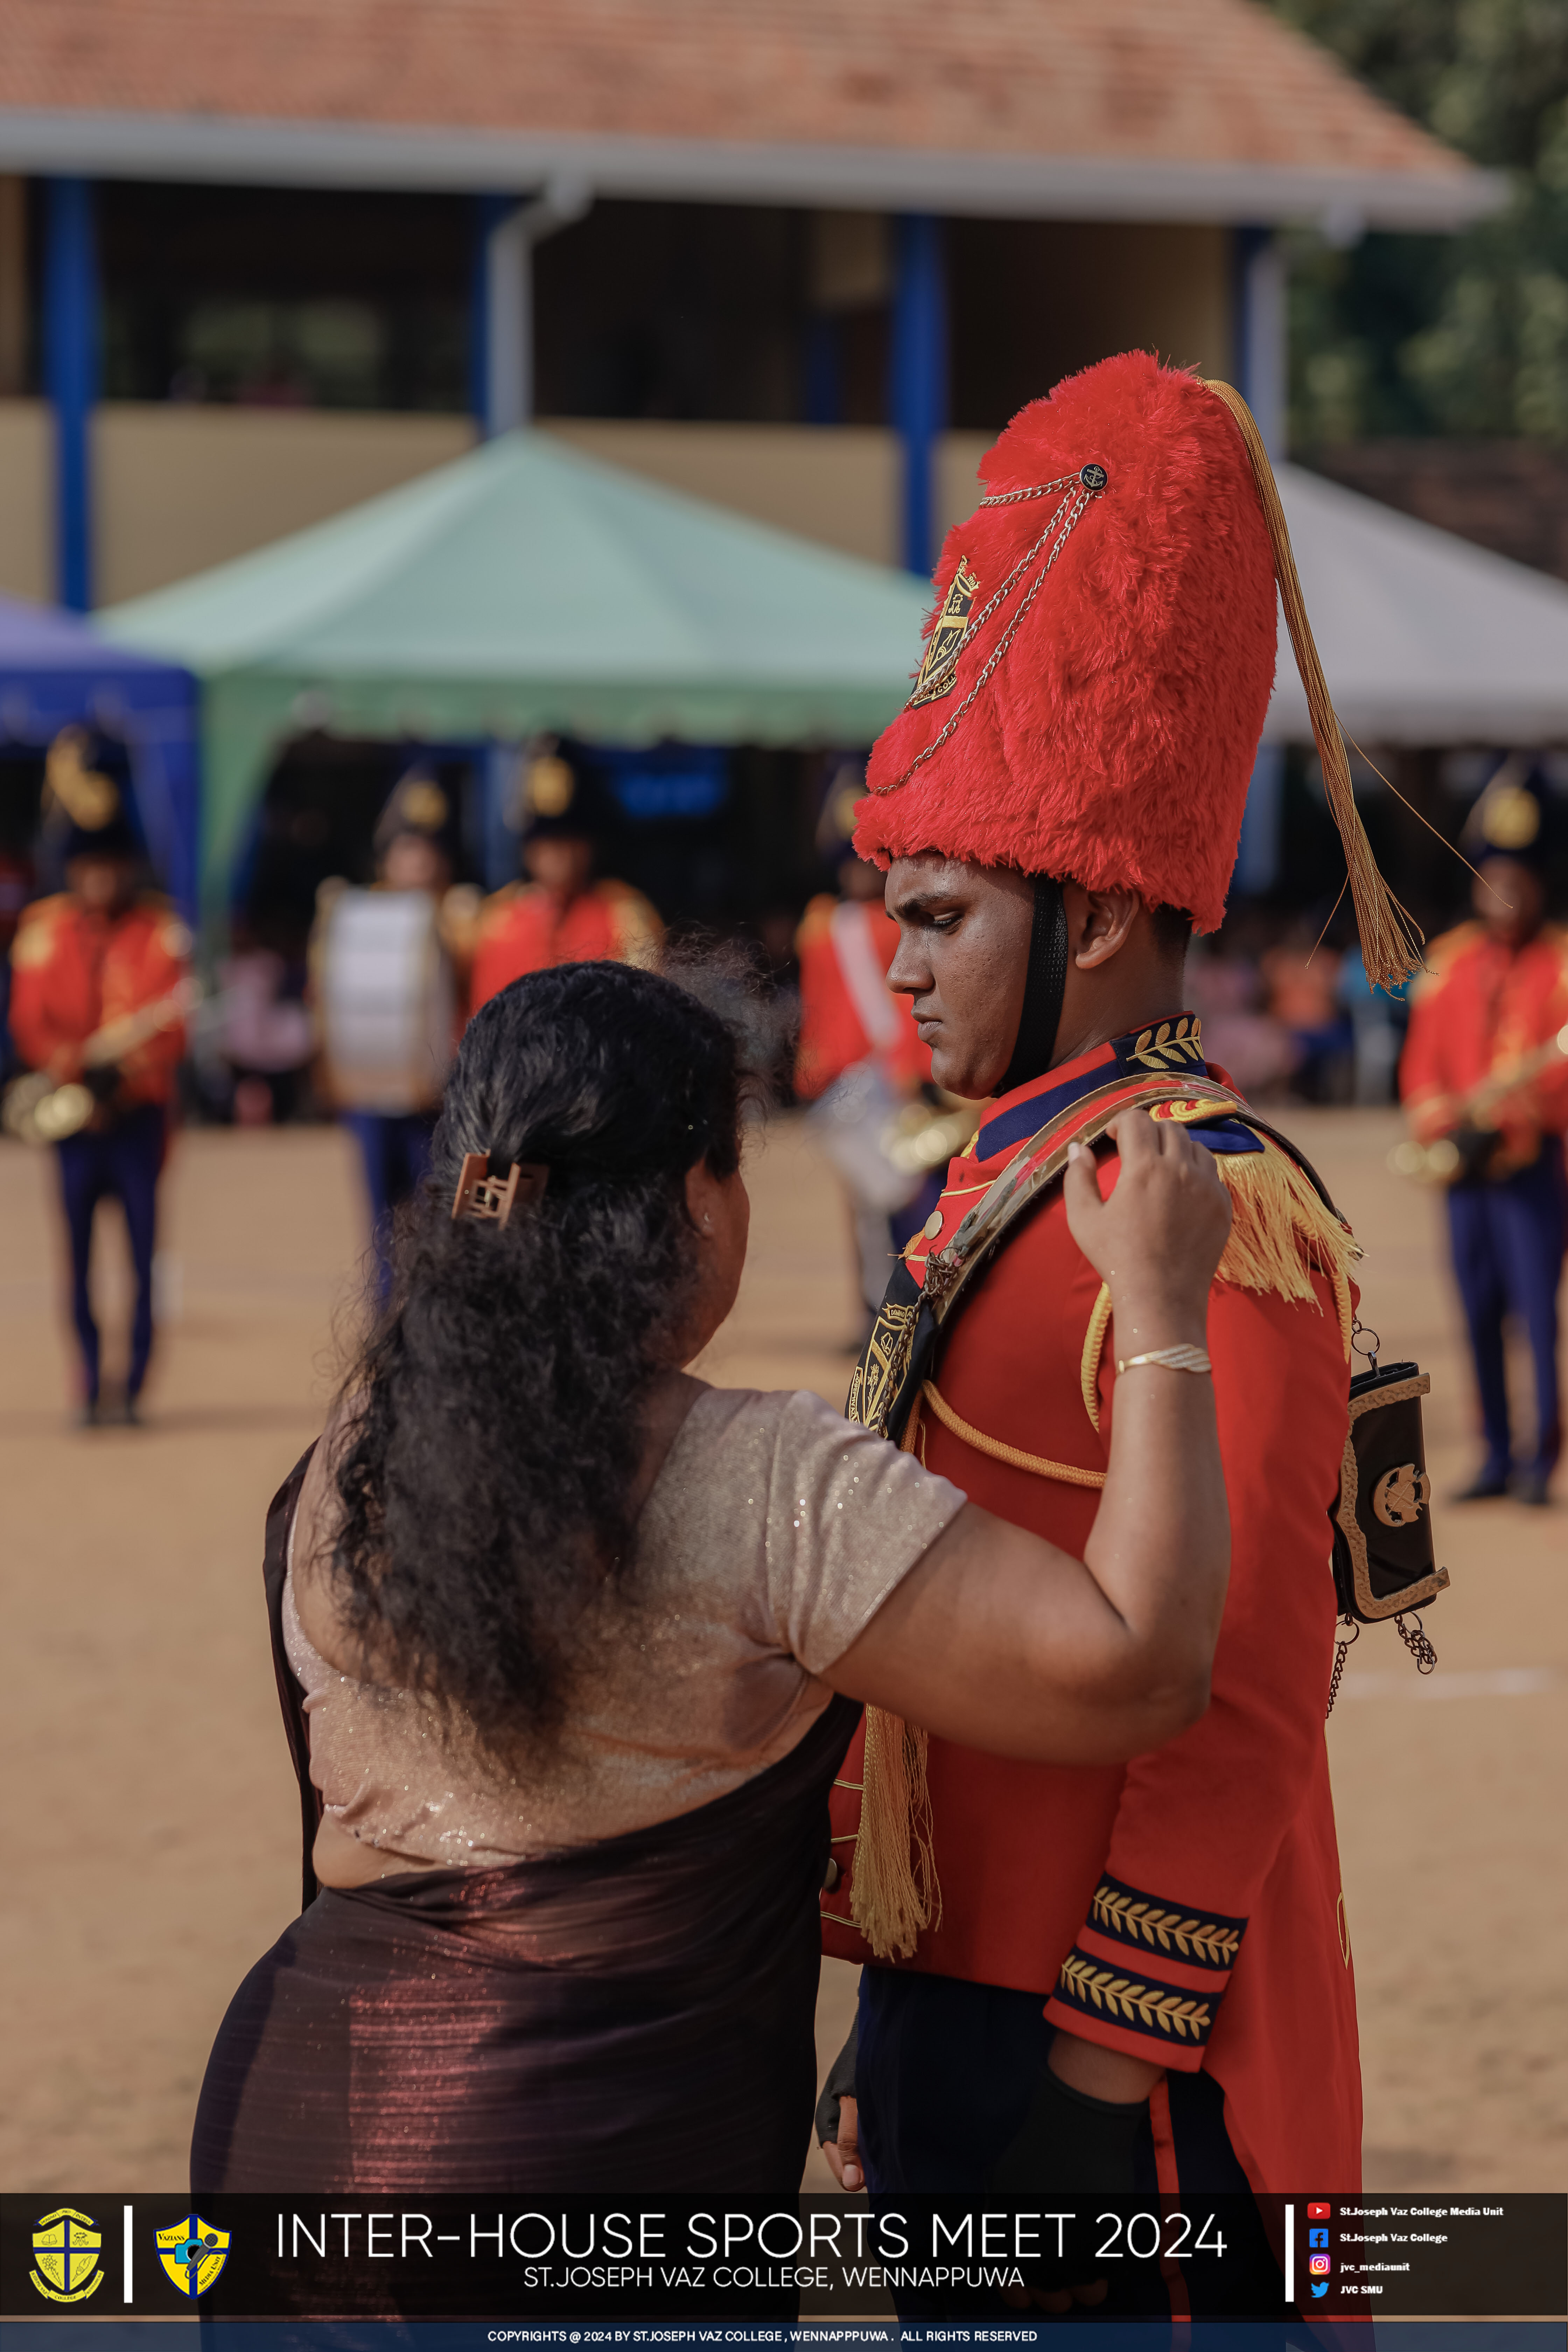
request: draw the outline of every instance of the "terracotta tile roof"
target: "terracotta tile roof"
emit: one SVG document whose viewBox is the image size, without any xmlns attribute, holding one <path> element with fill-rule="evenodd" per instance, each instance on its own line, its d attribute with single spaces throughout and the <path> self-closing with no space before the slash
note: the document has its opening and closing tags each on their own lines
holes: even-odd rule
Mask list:
<svg viewBox="0 0 1568 2352">
<path fill-rule="evenodd" d="M 1247 0 L 0 0 L 0 107 L 336 124 L 899 149 L 1451 176 L 1468 173 L 1462 161 L 1356 84 L 1330 57 Z"/>
</svg>

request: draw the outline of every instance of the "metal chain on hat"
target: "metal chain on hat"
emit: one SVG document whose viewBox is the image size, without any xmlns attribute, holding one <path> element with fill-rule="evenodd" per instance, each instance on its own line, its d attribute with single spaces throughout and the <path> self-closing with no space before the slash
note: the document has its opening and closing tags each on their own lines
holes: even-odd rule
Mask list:
<svg viewBox="0 0 1568 2352">
<path fill-rule="evenodd" d="M 1068 498 L 1065 494 L 1041 534 L 1018 560 L 982 609 L 966 625 L 963 637 L 947 667 L 956 662 L 963 646 L 989 619 L 1055 532 L 1068 505 Z M 1042 488 L 1053 489 L 1062 486 L 1049 485 Z M 1035 495 L 1031 492 L 1012 494 L 1017 496 Z"/>
<path fill-rule="evenodd" d="M 1058 492 L 1067 492 L 1079 480 L 1079 474 L 1077 471 L 1047 483 L 1021 488 L 1004 493 L 988 493 L 979 503 L 981 508 L 999 507 L 1028 500 Z"/>
<path fill-rule="evenodd" d="M 1005 493 L 990 493 L 979 502 L 982 508 L 1008 505 L 1069 488 L 1075 481 L 1092 491 L 1102 489 L 1108 479 L 1106 468 L 1092 461 L 1073 473 L 1044 484 L 1025 487 Z"/>
<path fill-rule="evenodd" d="M 935 678 L 951 675 L 963 648 L 984 625 L 1053 535 L 1066 509 L 1068 491 L 1079 477 L 1073 476 L 1050 483 L 983 500 L 980 504 L 1005 504 L 1060 490 L 1065 494 L 1043 531 L 1018 559 L 981 610 L 966 622 L 961 638 L 947 657 L 925 683 L 925 698 L 931 699 Z M 921 689 L 918 683 L 914 693 L 908 698 L 905 708 L 911 708 Z"/>
<path fill-rule="evenodd" d="M 1334 1660 L 1324 1720 L 1331 1716 L 1339 1690 L 1349 1649 L 1360 1638 L 1360 1624 L 1354 1620 L 1347 1616 L 1340 1619 L 1336 1626 Z"/>
<path fill-rule="evenodd" d="M 891 783 L 870 788 L 878 796 L 900 788 L 947 741 L 995 669 L 1076 525 L 1089 503 L 1102 493 L 1106 478 L 1104 467 L 1086 467 L 1079 474 L 1079 494 L 1056 510 L 1044 531 L 965 633 L 965 644 L 991 614 L 1027 564 L 1055 534 L 1056 541 L 964 698 L 937 735 Z M 996 503 L 1005 503 L 1032 493 L 1002 493 Z M 1085 483 L 1084 476 L 1093 473 L 1099 478 L 1093 488 Z"/>
</svg>

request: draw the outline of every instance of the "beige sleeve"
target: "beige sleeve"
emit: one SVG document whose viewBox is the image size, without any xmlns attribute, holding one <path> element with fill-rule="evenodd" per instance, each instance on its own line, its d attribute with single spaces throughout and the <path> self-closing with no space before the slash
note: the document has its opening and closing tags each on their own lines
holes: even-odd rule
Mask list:
<svg viewBox="0 0 1568 2352">
<path fill-rule="evenodd" d="M 849 1647 L 885 1600 L 966 1504 L 963 1492 L 880 1437 L 850 1423 L 815 1394 L 799 1391 L 784 1400 L 774 1439 L 766 1524 L 767 1592 L 770 1611 L 781 1640 L 809 1672 L 820 1674 Z"/>
</svg>

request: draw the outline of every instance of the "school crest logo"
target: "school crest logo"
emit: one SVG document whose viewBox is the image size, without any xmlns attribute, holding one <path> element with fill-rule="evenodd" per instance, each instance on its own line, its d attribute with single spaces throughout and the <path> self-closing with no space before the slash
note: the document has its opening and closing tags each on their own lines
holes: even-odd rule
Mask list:
<svg viewBox="0 0 1568 2352">
<path fill-rule="evenodd" d="M 156 2242 L 162 2265 L 179 2294 L 194 2300 L 213 2285 L 226 2264 L 231 2233 L 218 2230 L 192 2212 L 175 2223 L 155 2231 Z"/>
<path fill-rule="evenodd" d="M 67 2206 L 42 2217 L 35 2226 L 31 2241 L 37 2266 L 29 2274 L 33 2285 L 46 2299 L 60 2304 L 81 2303 L 96 2292 L 105 2273 L 99 2268 L 102 2237 L 91 2217 Z"/>
<path fill-rule="evenodd" d="M 1429 1504 L 1431 1483 L 1429 1475 L 1411 1463 L 1391 1468 L 1376 1480 L 1373 1491 L 1373 1504 L 1377 1518 L 1387 1527 L 1399 1528 L 1415 1523 Z"/>
<path fill-rule="evenodd" d="M 929 638 L 917 679 L 907 707 L 911 709 L 948 695 L 955 683 L 957 659 L 967 635 L 970 615 L 980 582 L 965 560 L 961 560 L 945 598 L 942 611 Z"/>
</svg>

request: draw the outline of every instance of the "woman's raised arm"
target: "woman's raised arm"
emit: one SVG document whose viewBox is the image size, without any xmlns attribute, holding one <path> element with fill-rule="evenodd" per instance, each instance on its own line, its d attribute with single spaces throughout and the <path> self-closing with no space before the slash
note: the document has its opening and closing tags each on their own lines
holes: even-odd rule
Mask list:
<svg viewBox="0 0 1568 2352">
<path fill-rule="evenodd" d="M 1160 1745 L 1203 1713 L 1228 1577 L 1229 1524 L 1209 1376 L 1140 1363 L 1119 1377 L 1106 1486 L 1082 1560 L 971 1504 L 965 1507 L 824 1677 L 832 1686 L 955 1741 L 1020 1759 L 1087 1763 L 1121 1760 Z M 1073 1237 L 1110 1289 L 1118 1356 L 1205 1344 L 1208 1289 L 1229 1231 L 1230 1201 L 1208 1152 L 1175 1125 L 1132 1111 L 1112 1124 L 1122 1163 L 1110 1200 L 1101 1201 L 1091 1152 L 1079 1151 L 1065 1172 L 1066 1208 Z"/>
</svg>

